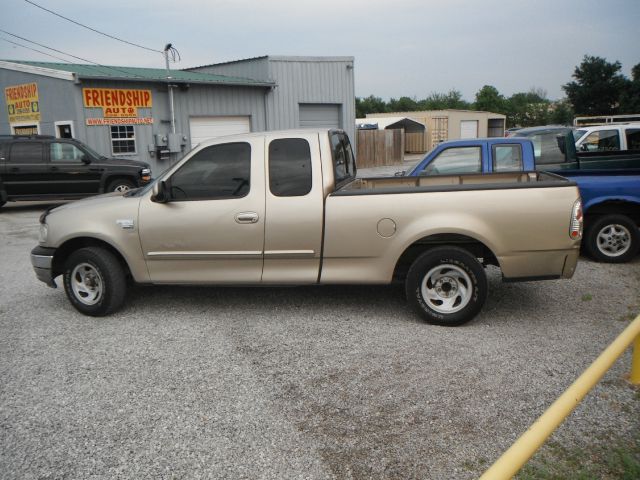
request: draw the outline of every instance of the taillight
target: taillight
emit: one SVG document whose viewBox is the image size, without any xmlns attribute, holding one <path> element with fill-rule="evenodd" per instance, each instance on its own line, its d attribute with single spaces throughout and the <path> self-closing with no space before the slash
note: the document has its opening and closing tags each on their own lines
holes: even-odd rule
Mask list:
<svg viewBox="0 0 640 480">
<path fill-rule="evenodd" d="M 581 239 L 583 231 L 583 216 L 581 200 L 579 199 L 573 204 L 569 234 L 570 238 L 575 239 Z"/>
</svg>

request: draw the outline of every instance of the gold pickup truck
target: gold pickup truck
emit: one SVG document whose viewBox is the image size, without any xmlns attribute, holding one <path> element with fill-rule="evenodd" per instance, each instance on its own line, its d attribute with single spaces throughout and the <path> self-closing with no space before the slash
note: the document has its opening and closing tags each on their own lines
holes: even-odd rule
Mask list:
<svg viewBox="0 0 640 480">
<path fill-rule="evenodd" d="M 30 255 L 37 277 L 55 288 L 55 277 L 62 275 L 66 294 L 75 308 L 86 315 L 101 316 L 113 312 L 124 303 L 128 280 L 143 284 L 272 285 L 349 284 L 387 284 L 396 280 L 405 282 L 408 302 L 430 323 L 459 326 L 479 313 L 488 291 L 484 265 L 499 265 L 505 280 L 570 278 L 575 271 L 582 231 L 581 203 L 576 185 L 560 176 L 538 172 L 524 172 L 423 177 L 356 178 L 356 165 L 347 135 L 341 130 L 297 130 L 223 137 L 205 142 L 147 186 L 122 194 L 108 194 L 60 206 L 41 215 L 39 244 Z"/>
</svg>

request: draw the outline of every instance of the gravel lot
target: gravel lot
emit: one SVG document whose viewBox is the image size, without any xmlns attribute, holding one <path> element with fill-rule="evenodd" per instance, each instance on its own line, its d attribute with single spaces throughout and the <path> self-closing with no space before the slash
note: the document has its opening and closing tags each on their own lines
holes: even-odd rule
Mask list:
<svg viewBox="0 0 640 480">
<path fill-rule="evenodd" d="M 103 320 L 81 316 L 69 305 L 61 289 L 53 290 L 36 280 L 27 255 L 37 241 L 37 219 L 44 205 L 9 204 L 0 211 L 0 478 L 309 478 L 385 478 L 468 479 L 477 477 L 576 378 L 640 310 L 640 258 L 627 265 L 604 265 L 582 259 L 574 279 L 533 283 L 501 284 L 497 270 L 490 270 L 490 294 L 482 314 L 467 326 L 451 329 L 424 324 L 406 307 L 401 287 L 212 288 L 140 287 L 132 291 L 125 309 Z M 630 438 L 640 430 L 638 394 L 623 380 L 631 362 L 628 351 L 552 438 L 563 446 L 588 446 L 591 441 L 606 441 L 612 434 Z"/>
</svg>

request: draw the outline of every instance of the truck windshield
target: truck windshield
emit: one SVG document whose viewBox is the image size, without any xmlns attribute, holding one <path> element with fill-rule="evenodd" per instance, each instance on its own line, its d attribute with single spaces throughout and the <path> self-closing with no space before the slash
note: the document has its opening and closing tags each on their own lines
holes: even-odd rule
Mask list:
<svg viewBox="0 0 640 480">
<path fill-rule="evenodd" d="M 334 169 L 335 183 L 335 188 L 337 189 L 355 178 L 356 172 L 356 167 L 354 155 L 347 135 L 341 131 L 329 131 L 332 152 Z"/>
</svg>

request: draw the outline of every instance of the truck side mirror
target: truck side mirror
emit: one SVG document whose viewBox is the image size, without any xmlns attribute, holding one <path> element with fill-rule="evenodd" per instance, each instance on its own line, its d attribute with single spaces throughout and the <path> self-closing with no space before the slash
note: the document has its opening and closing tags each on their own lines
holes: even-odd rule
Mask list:
<svg viewBox="0 0 640 480">
<path fill-rule="evenodd" d="M 159 181 L 153 184 L 152 191 L 151 201 L 158 203 L 168 203 L 169 199 L 168 189 L 165 181 Z"/>
<path fill-rule="evenodd" d="M 89 164 L 91 163 L 91 159 L 88 155 L 84 154 L 80 159 L 83 163 L 88 165 Z"/>
</svg>

